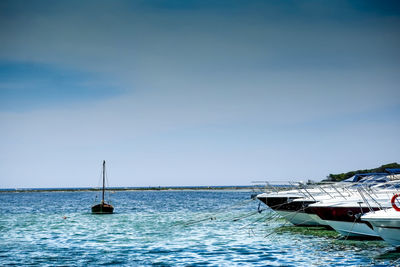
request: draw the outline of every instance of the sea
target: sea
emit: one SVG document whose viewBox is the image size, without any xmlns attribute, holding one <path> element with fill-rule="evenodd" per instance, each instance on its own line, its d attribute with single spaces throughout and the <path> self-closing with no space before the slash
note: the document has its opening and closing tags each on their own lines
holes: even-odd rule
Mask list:
<svg viewBox="0 0 400 267">
<path fill-rule="evenodd" d="M 87 191 L 71 192 L 20 192 L 4 191 L 0 193 L 0 266 L 98 266 L 103 265 L 126 266 L 147 266 L 151 265 L 174 266 L 377 266 L 400 265 L 400 253 L 383 241 L 368 241 L 344 239 L 334 232 L 318 228 L 293 227 L 256 200 L 251 199 L 251 191 L 239 190 L 146 190 L 144 191 L 124 191 L 108 192 L 107 197 L 115 208 L 115 213 L 110 215 L 91 215 L 91 206 L 99 202 L 100 193 Z"/>
</svg>

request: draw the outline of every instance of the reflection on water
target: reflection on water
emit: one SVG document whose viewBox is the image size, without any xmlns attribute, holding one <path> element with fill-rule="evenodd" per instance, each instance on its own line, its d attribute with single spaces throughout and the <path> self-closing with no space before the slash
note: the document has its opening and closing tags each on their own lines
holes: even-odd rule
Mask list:
<svg viewBox="0 0 400 267">
<path fill-rule="evenodd" d="M 380 260 L 389 260 L 392 262 L 396 262 L 399 266 L 400 264 L 400 249 L 397 249 L 397 250 L 393 248 L 394 249 L 389 249 L 387 250 L 383 253 L 375 257 L 375 259 L 379 261 Z"/>
<path fill-rule="evenodd" d="M 382 241 L 366 241 L 340 240 L 335 232 L 322 229 L 293 227 L 287 225 L 284 220 L 271 218 L 272 213 L 268 211 L 257 213 L 257 201 L 249 201 L 250 192 L 180 191 L 149 191 L 145 192 L 118 192 L 112 195 L 116 213 L 112 215 L 90 215 L 90 208 L 96 193 L 92 192 L 18 193 L 0 193 L 0 265 L 20 265 L 24 264 L 43 265 L 95 265 L 104 264 L 127 265 L 147 265 L 151 264 L 170 265 L 224 265 L 239 264 L 260 266 L 271 265 L 302 266 L 317 265 L 388 265 L 399 259 L 399 253 Z"/>
</svg>

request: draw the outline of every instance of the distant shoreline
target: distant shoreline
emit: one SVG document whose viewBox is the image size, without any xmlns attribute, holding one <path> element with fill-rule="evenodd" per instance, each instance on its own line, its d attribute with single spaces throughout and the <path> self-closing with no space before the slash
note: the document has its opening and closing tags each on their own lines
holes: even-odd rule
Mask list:
<svg viewBox="0 0 400 267">
<path fill-rule="evenodd" d="M 152 187 L 115 187 L 107 188 L 107 191 L 199 191 L 204 190 L 208 191 L 221 190 L 245 190 L 262 189 L 266 187 L 258 185 L 248 186 L 180 186 L 175 186 L 170 187 L 166 186 Z M 0 189 L 0 193 L 12 193 L 35 192 L 82 192 L 101 191 L 101 188 L 17 188 L 13 189 Z"/>
</svg>

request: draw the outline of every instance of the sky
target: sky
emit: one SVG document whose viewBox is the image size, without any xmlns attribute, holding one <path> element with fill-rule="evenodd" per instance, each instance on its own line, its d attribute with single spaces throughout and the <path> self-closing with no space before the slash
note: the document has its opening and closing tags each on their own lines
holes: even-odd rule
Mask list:
<svg viewBox="0 0 400 267">
<path fill-rule="evenodd" d="M 377 167 L 385 163 L 400 162 L 400 4 L 396 1 L 280 1 L 230 0 L 60 1 L 39 1 L 1 0 L 0 5 L 0 188 L 63 187 L 91 187 L 99 185 L 102 160 L 106 160 L 109 186 L 246 185 L 258 180 L 278 181 L 321 180 L 330 174 Z"/>
</svg>

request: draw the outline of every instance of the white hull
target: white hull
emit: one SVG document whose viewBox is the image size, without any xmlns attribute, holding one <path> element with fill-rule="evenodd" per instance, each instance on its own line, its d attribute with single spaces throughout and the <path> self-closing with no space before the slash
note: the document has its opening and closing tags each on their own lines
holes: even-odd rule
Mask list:
<svg viewBox="0 0 400 267">
<path fill-rule="evenodd" d="M 320 225 L 325 226 L 329 226 L 329 225 L 326 221 L 321 219 L 318 215 L 314 214 L 309 214 L 310 218 L 311 218 Z"/>
<path fill-rule="evenodd" d="M 301 212 L 297 212 L 287 211 L 276 210 L 276 212 L 287 220 L 291 223 L 295 225 L 314 226 L 316 226 L 321 225 L 313 219 L 309 214 Z"/>
<path fill-rule="evenodd" d="M 376 227 L 373 225 L 375 231 L 388 243 L 396 247 L 400 247 L 400 229 L 395 229 L 379 227 Z"/>
<path fill-rule="evenodd" d="M 379 237 L 379 235 L 365 223 L 355 223 L 351 222 L 339 221 L 326 220 L 325 222 L 335 230 L 344 236 L 355 237 Z"/>
<path fill-rule="evenodd" d="M 400 212 L 398 212 L 393 209 L 388 210 L 382 210 L 377 212 L 373 212 L 369 213 L 362 217 L 362 221 L 363 220 L 370 222 L 376 232 L 388 243 L 396 247 L 400 247 Z"/>
</svg>

